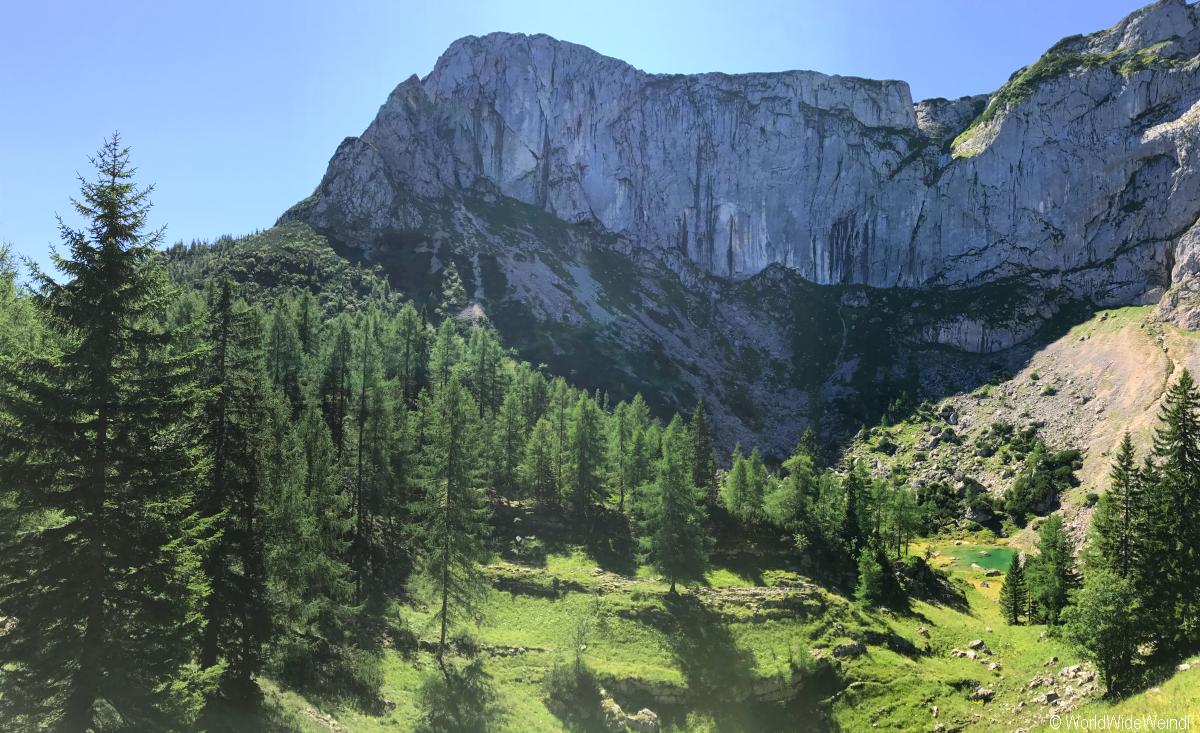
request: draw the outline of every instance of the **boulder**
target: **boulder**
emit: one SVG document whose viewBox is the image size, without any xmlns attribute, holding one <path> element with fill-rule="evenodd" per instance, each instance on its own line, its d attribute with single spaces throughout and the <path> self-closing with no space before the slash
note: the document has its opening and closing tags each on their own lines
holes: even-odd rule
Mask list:
<svg viewBox="0 0 1200 733">
<path fill-rule="evenodd" d="M 624 712 L 616 702 L 610 698 L 606 698 L 601 701 L 601 711 L 602 721 L 606 730 L 612 733 L 624 733 L 626 730 L 626 716 Z"/>
<path fill-rule="evenodd" d="M 835 647 L 832 651 L 833 656 L 840 658 L 853 658 L 861 655 L 866 652 L 866 646 L 859 642 L 852 642 L 850 643 L 842 644 Z"/>
<path fill-rule="evenodd" d="M 995 692 L 993 689 L 984 687 L 979 687 L 972 692 L 968 697 L 968 700 L 986 702 L 990 701 L 995 697 Z"/>
<path fill-rule="evenodd" d="M 627 723 L 628 728 L 636 733 L 657 733 L 660 729 L 660 725 L 658 717 L 654 712 L 647 708 L 643 708 L 635 715 L 628 718 Z"/>
<path fill-rule="evenodd" d="M 994 654 L 982 639 L 976 639 L 969 642 L 968 647 L 981 653 L 986 654 Z"/>
</svg>

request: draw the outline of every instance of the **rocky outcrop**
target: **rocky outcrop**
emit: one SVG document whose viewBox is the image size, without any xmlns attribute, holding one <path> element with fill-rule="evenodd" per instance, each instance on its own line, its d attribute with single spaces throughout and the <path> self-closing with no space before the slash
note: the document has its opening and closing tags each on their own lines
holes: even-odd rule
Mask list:
<svg viewBox="0 0 1200 733">
<path fill-rule="evenodd" d="M 779 262 L 815 283 L 856 283 L 879 287 L 961 286 L 1033 274 L 1054 276 L 1067 291 L 1106 304 L 1154 297 L 1176 268 L 1193 272 L 1188 233 L 1200 212 L 1190 119 L 1200 94 L 1195 54 L 1200 50 L 1198 12 L 1180 0 L 1168 0 L 1141 10 L 1107 31 L 1062 42 L 991 97 L 985 112 L 982 97 L 912 103 L 907 83 L 841 77 L 803 71 L 756 74 L 657 75 L 545 35 L 496 34 L 461 39 L 449 47 L 426 78 L 411 77 L 396 88 L 362 136 L 342 143 L 314 197 L 289 214 L 363 246 L 376 245 L 388 234 L 433 226 L 413 202 L 467 194 L 515 199 L 570 223 L 586 223 L 650 251 L 674 251 L 719 276 L 745 277 Z M 961 340 L 988 345 L 967 321 Z"/>
<path fill-rule="evenodd" d="M 657 75 L 548 36 L 494 34 L 455 41 L 425 78 L 410 77 L 394 90 L 363 134 L 341 143 L 316 191 L 281 218 L 310 225 L 342 252 L 383 265 L 408 296 L 436 299 L 439 270 L 452 258 L 486 315 L 525 359 L 620 400 L 641 392 L 659 415 L 691 411 L 699 398 L 707 400 L 721 445 L 752 444 L 781 459 L 809 426 L 833 442 L 878 419 L 880 406 L 903 392 L 935 398 L 973 388 L 1000 369 L 1017 371 L 1030 346 L 1088 305 L 1161 302 L 1158 317 L 1190 327 L 1200 326 L 1200 195 L 1195 132 L 1200 116 L 1200 11 L 1179 0 L 1164 0 L 1099 33 L 1065 39 L 991 95 L 912 102 L 907 85 L 798 71 L 761 74 Z"/>
</svg>

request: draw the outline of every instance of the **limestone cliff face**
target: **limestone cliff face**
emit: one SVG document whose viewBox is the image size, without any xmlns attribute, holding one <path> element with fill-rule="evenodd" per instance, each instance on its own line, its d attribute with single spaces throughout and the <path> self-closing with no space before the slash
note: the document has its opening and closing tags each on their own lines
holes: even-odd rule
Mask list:
<svg viewBox="0 0 1200 733">
<path fill-rule="evenodd" d="M 1065 39 L 990 95 L 913 102 L 906 83 L 846 78 L 815 73 L 653 75 L 585 48 L 543 36 L 496 34 L 454 42 L 426 78 L 410 77 L 393 91 L 363 135 L 342 142 L 314 194 L 284 214 L 283 221 L 305 221 L 344 250 L 385 265 L 400 288 L 417 298 L 437 293 L 438 269 L 452 258 L 495 324 L 527 359 L 618 397 L 641 391 L 664 413 L 707 399 L 722 442 L 756 444 L 783 457 L 810 423 L 832 437 L 874 422 L 899 394 L 949 394 L 990 378 L 998 368 L 1017 370 L 1038 341 L 1092 306 L 1159 301 L 1158 317 L 1194 329 L 1200 321 L 1200 10 L 1180 0 L 1163 0 L 1098 33 Z"/>
<path fill-rule="evenodd" d="M 963 286 L 1034 274 L 1101 304 L 1156 297 L 1183 256 L 1175 250 L 1200 213 L 1200 180 L 1190 154 L 1197 125 L 1187 115 L 1200 98 L 1198 10 L 1179 0 L 1169 0 L 1141 10 L 1110 30 L 1062 42 L 993 96 L 985 113 L 984 97 L 912 102 L 907 84 L 795 72 L 752 74 L 653 75 L 582 47 L 543 36 L 496 34 L 454 42 L 425 79 L 411 78 L 397 87 L 364 133 L 340 146 L 313 200 L 295 216 L 366 246 L 383 234 L 425 227 L 411 202 L 469 193 L 518 199 L 569 223 L 590 223 L 639 247 L 682 254 L 711 274 L 741 278 L 779 262 L 814 283 L 898 287 Z"/>
</svg>

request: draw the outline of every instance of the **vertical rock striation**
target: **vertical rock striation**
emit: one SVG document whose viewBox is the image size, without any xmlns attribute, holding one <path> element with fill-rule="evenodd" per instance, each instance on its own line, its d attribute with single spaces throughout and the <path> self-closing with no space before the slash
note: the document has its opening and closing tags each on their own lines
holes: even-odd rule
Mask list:
<svg viewBox="0 0 1200 733">
<path fill-rule="evenodd" d="M 815 283 L 902 287 L 963 286 L 1030 274 L 1059 278 L 1070 291 L 1106 304 L 1140 298 L 1168 282 L 1174 249 L 1200 213 L 1187 115 L 1200 96 L 1198 11 L 1178 0 L 1169 0 L 1143 9 L 1107 31 L 1063 41 L 994 95 L 985 113 L 983 97 L 913 103 L 906 83 L 840 77 L 801 71 L 755 74 L 655 75 L 547 35 L 494 34 L 455 41 L 424 80 L 412 77 L 397 87 L 363 135 L 343 142 L 309 206 L 293 213 L 317 227 L 368 246 L 384 232 L 419 228 L 409 203 L 467 193 L 511 197 L 571 223 L 589 223 L 649 250 L 675 250 L 716 276 L 746 277 L 778 262 Z"/>
</svg>

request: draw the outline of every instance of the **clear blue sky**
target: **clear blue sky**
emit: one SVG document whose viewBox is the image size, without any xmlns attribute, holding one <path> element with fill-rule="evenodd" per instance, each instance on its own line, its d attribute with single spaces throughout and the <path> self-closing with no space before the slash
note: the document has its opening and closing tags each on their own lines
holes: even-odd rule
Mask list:
<svg viewBox="0 0 1200 733">
<path fill-rule="evenodd" d="M 458 37 L 497 31 L 541 32 L 588 46 L 651 72 L 736 72 L 799 69 L 909 81 L 915 99 L 992 91 L 1061 37 L 1107 27 L 1143 3 L 1132 0 L 856 0 L 729 1 L 725 0 L 606 0 L 602 2 L 467 0 L 383 2 L 116 0 L 9 0 L 0 18 L 0 240 L 41 262 L 57 236 L 54 213 L 69 214 L 68 197 L 76 191 L 75 173 L 89 171 L 86 158 L 112 130 L 120 130 L 133 149 L 141 180 L 157 184 L 153 225 L 168 224 L 167 241 L 213 238 L 268 227 L 285 208 L 312 192 L 339 140 L 362 131 L 392 88 L 411 74 L 426 75 L 445 46 Z"/>
</svg>

